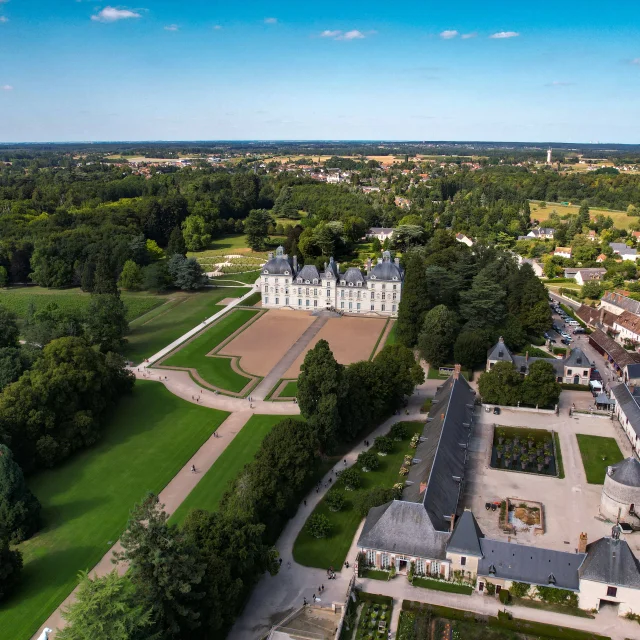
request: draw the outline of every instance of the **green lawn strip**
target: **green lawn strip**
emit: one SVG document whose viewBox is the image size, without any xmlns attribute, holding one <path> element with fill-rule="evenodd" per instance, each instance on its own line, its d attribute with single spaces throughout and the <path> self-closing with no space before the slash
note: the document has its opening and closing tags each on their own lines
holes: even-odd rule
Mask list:
<svg viewBox="0 0 640 640">
<path fill-rule="evenodd" d="M 156 353 L 195 327 L 206 318 L 213 315 L 223 308 L 218 305 L 222 299 L 229 297 L 239 297 L 247 293 L 246 288 L 233 288 L 209 289 L 198 292 L 187 294 L 181 294 L 179 301 L 154 309 L 152 313 L 132 323 L 127 337 L 128 343 L 125 348 L 123 355 L 136 364 Z"/>
<path fill-rule="evenodd" d="M 512 596 L 510 604 L 514 606 L 522 606 L 524 607 L 549 611 L 585 618 L 595 618 L 594 615 L 578 607 L 573 607 L 539 601 L 526 598 L 513 598 Z"/>
<path fill-rule="evenodd" d="M 268 415 L 253 415 L 229 444 L 220 456 L 174 513 L 171 517 L 171 523 L 181 524 L 191 509 L 203 509 L 209 511 L 215 511 L 230 482 L 234 479 L 244 466 L 253 459 L 264 438 L 270 431 L 274 425 L 290 416 Z M 292 416 L 296 419 L 302 419 L 298 416 Z"/>
<path fill-rule="evenodd" d="M 298 380 L 294 380 L 287 383 L 283 390 L 280 394 L 281 397 L 292 398 L 297 397 L 298 389 Z"/>
<path fill-rule="evenodd" d="M 31 305 L 36 311 L 53 302 L 61 309 L 68 312 L 75 311 L 81 312 L 86 309 L 91 299 L 91 295 L 78 288 L 61 290 L 57 289 L 48 289 L 41 287 L 18 287 L 0 290 L 0 304 L 15 312 L 20 320 L 25 320 Z M 130 321 L 161 305 L 167 300 L 167 296 L 159 296 L 147 293 L 122 292 L 121 297 L 127 309 L 127 319 Z"/>
<path fill-rule="evenodd" d="M 230 358 L 210 356 L 206 355 L 244 325 L 257 314 L 258 310 L 233 309 L 195 338 L 180 348 L 162 362 L 162 366 L 192 368 L 196 369 L 200 377 L 207 382 L 219 388 L 234 392 L 240 392 L 248 383 L 250 379 L 232 370 Z"/>
<path fill-rule="evenodd" d="M 262 294 L 260 292 L 256 292 L 250 296 L 240 304 L 242 304 L 242 306 L 252 306 L 261 301 Z"/>
<path fill-rule="evenodd" d="M 444 581 L 420 577 L 415 577 L 412 583 L 414 587 L 419 587 L 436 590 L 447 592 L 467 595 L 471 595 L 473 591 L 472 586 L 458 584 Z"/>
<path fill-rule="evenodd" d="M 565 477 L 562 454 L 562 450 L 560 445 L 559 434 L 554 431 L 553 436 L 555 446 L 556 454 L 556 460 L 558 475 L 558 479 L 564 479 Z"/>
<path fill-rule="evenodd" d="M 529 344 L 521 349 L 517 355 L 524 356 L 528 355 L 529 357 L 544 358 L 552 358 L 553 356 L 552 354 L 537 347 L 533 345 Z"/>
<path fill-rule="evenodd" d="M 394 324 L 391 329 L 387 337 L 385 342 L 385 346 L 394 345 L 395 345 L 397 341 L 396 336 L 396 330 L 397 322 L 394 322 Z"/>
<path fill-rule="evenodd" d="M 354 507 L 354 501 L 359 494 L 375 486 L 392 488 L 394 484 L 403 480 L 399 473 L 405 454 L 414 450 L 409 447 L 410 438 L 417 429 L 412 427 L 416 424 L 420 424 L 420 432 L 425 426 L 421 423 L 409 423 L 408 438 L 401 442 L 395 442 L 393 452 L 384 457 L 380 457 L 380 465 L 377 470 L 362 474 L 362 485 L 358 490 L 348 491 L 343 489 L 346 503 L 343 509 L 337 512 L 330 511 L 324 499 L 318 504 L 313 513 L 327 516 L 331 524 L 331 532 L 328 537 L 320 539 L 312 537 L 304 527 L 294 543 L 293 554 L 295 561 L 305 566 L 324 568 L 331 566 L 338 567 L 343 565 L 357 529 L 362 519 Z"/>
<path fill-rule="evenodd" d="M 369 357 L 369 360 L 373 359 L 374 355 L 375 355 L 379 345 L 386 330 L 391 320 L 387 319 L 378 337 Z"/>
<path fill-rule="evenodd" d="M 389 572 L 380 570 L 368 569 L 363 572 L 363 577 L 387 582 L 389 579 Z"/>
<path fill-rule="evenodd" d="M 119 537 L 126 525 L 130 509 L 149 491 L 160 492 L 227 417 L 228 413 L 202 407 L 182 400 L 165 389 L 164 385 L 138 380 L 132 395 L 123 398 L 106 426 L 103 437 L 97 445 L 74 456 L 60 467 L 45 471 L 29 479 L 29 485 L 42 504 L 44 527 L 35 537 L 18 546 L 24 555 L 24 568 L 20 585 L 14 596 L 0 606 L 0 640 L 28 639 L 76 585 L 78 571 L 93 568 Z"/>
<path fill-rule="evenodd" d="M 623 460 L 623 456 L 615 439 L 610 437 L 605 437 L 580 434 L 576 435 L 588 483 L 593 484 L 603 484 L 606 474 L 607 467 Z"/>
<path fill-rule="evenodd" d="M 432 367 L 430 364 L 427 377 L 429 379 L 447 379 L 452 373 L 447 373 L 441 375 L 439 371 L 439 367 Z M 472 372 L 466 370 L 462 370 L 461 373 L 468 381 L 472 379 Z M 454 365 L 443 365 L 444 367 L 449 368 L 453 370 Z"/>
</svg>

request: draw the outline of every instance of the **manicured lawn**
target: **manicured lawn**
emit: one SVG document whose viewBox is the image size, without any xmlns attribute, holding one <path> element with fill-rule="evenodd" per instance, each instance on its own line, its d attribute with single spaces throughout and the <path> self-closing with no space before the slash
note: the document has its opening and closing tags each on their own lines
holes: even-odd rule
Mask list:
<svg viewBox="0 0 640 640">
<path fill-rule="evenodd" d="M 603 484 L 604 482 L 607 467 L 623 460 L 623 456 L 615 439 L 610 437 L 606 437 L 578 434 L 576 435 L 588 483 L 593 484 Z"/>
<path fill-rule="evenodd" d="M 389 581 L 389 572 L 380 570 L 370 569 L 366 569 L 364 573 L 363 577 L 378 580 L 385 581 Z"/>
<path fill-rule="evenodd" d="M 252 306 L 261 301 L 262 294 L 259 292 L 257 292 L 247 298 L 242 304 L 244 306 Z"/>
<path fill-rule="evenodd" d="M 106 427 L 102 440 L 95 446 L 75 456 L 59 468 L 45 471 L 29 479 L 29 485 L 43 505 L 44 528 L 33 538 L 19 546 L 24 555 L 24 568 L 20 587 L 13 597 L 0 605 L 0 640 L 27 640 L 76 585 L 78 571 L 92 568 L 118 539 L 126 524 L 130 508 L 149 491 L 160 492 L 227 417 L 227 413 L 206 408 L 181 400 L 157 383 L 138 381 L 132 395 L 122 399 Z"/>
<path fill-rule="evenodd" d="M 420 577 L 415 577 L 413 581 L 413 586 L 453 593 L 469 595 L 473 592 L 473 588 L 471 586 L 458 584 L 441 580 L 436 580 Z"/>
<path fill-rule="evenodd" d="M 252 286 L 260 275 L 260 271 L 248 271 L 243 273 L 231 274 L 210 278 L 212 284 L 221 285 L 237 285 L 237 282 L 241 282 Z"/>
<path fill-rule="evenodd" d="M 298 387 L 298 383 L 296 379 L 292 381 L 288 382 L 284 389 L 280 395 L 281 397 L 285 397 L 290 398 L 297 397 Z"/>
<path fill-rule="evenodd" d="M 412 450 L 408 443 L 415 432 L 424 428 L 424 423 L 408 423 L 408 438 L 401 442 L 394 442 L 394 451 L 384 457 L 379 457 L 380 463 L 378 470 L 362 474 L 362 483 L 359 489 L 352 491 L 340 490 L 344 492 L 346 503 L 343 509 L 337 512 L 330 511 L 324 499 L 317 506 L 314 512 L 327 516 L 332 526 L 331 533 L 327 538 L 317 539 L 311 536 L 304 527 L 294 543 L 293 553 L 295 560 L 302 565 L 327 569 L 330 566 L 339 567 L 343 565 L 357 529 L 362 519 L 353 506 L 358 495 L 375 486 L 392 488 L 394 484 L 403 480 L 399 473 L 405 454 Z"/>
<path fill-rule="evenodd" d="M 234 392 L 240 392 L 247 384 L 250 379 L 232 370 L 229 358 L 210 356 L 206 355 L 256 315 L 258 311 L 239 309 L 234 309 L 204 331 L 197 337 L 186 344 L 162 362 L 162 366 L 171 367 L 190 367 L 196 369 L 201 377 L 206 381 L 222 389 Z"/>
<path fill-rule="evenodd" d="M 25 320 L 31 304 L 37 311 L 50 303 L 56 303 L 60 309 L 67 311 L 76 311 L 81 312 L 86 309 L 90 301 L 91 295 L 78 288 L 61 290 L 36 287 L 18 287 L 6 289 L 0 289 L 0 305 L 4 306 L 15 312 L 20 320 Z M 130 321 L 161 305 L 170 298 L 165 295 L 155 295 L 144 292 L 122 292 L 121 297 L 127 309 L 127 319 Z"/>
<path fill-rule="evenodd" d="M 203 509 L 209 511 L 215 511 L 230 482 L 234 479 L 244 466 L 253 459 L 264 438 L 270 431 L 274 425 L 290 416 L 266 415 L 253 415 L 228 446 L 172 516 L 171 523 L 182 523 L 190 510 L 195 509 Z"/>
<path fill-rule="evenodd" d="M 154 309 L 150 313 L 130 323 L 130 331 L 127 337 L 128 343 L 124 352 L 125 357 L 137 364 L 145 358 L 150 357 L 200 323 L 223 308 L 218 303 L 223 299 L 229 297 L 240 297 L 248 291 L 244 288 L 222 288 L 218 289 L 207 289 L 203 291 L 194 293 L 183 293 L 170 296 L 167 303 Z"/>
<path fill-rule="evenodd" d="M 396 334 L 396 330 L 397 322 L 394 322 L 394 323 L 387 337 L 385 342 L 385 346 L 390 345 L 395 345 L 397 341 Z"/>
</svg>

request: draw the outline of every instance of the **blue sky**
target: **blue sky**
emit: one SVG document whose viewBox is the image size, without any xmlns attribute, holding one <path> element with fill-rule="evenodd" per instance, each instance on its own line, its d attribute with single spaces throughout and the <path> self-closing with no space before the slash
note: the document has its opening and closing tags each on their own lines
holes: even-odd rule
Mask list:
<svg viewBox="0 0 640 640">
<path fill-rule="evenodd" d="M 160 140 L 217 139 L 314 139 L 509 140 L 640 143 L 640 1 L 568 3 L 545 0 L 529 3 L 497 0 L 449 3 L 409 0 L 402 2 L 350 0 L 343 2 L 231 2 L 196 0 L 134 0 L 129 4 L 71 0 L 0 0 L 0 141 Z"/>
</svg>

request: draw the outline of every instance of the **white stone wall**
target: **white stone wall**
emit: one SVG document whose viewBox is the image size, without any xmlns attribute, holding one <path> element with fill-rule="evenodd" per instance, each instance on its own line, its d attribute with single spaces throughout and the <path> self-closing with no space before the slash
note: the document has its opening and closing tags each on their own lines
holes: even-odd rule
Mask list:
<svg viewBox="0 0 640 640">
<path fill-rule="evenodd" d="M 640 508 L 640 488 L 621 484 L 607 474 L 605 479 L 601 497 L 601 512 L 609 516 L 613 519 L 619 518 L 623 520 L 627 519 L 629 515 L 630 505 L 634 505 L 634 508 Z"/>
<path fill-rule="evenodd" d="M 617 402 L 615 408 L 615 414 L 627 436 L 636 454 L 640 456 L 640 439 L 637 438 L 635 432 L 632 427 L 623 410 Z"/>
<path fill-rule="evenodd" d="M 617 587 L 614 585 L 580 579 L 579 607 L 586 610 L 599 609 L 601 599 L 619 604 L 618 615 L 622 616 L 628 613 L 640 614 L 640 590 L 626 587 Z M 611 586 L 616 588 L 616 596 L 608 595 L 608 588 Z"/>
</svg>

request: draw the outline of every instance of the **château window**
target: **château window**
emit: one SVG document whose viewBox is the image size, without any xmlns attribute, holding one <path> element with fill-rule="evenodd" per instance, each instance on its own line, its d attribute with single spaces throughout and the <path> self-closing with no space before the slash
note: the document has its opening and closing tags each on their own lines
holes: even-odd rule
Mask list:
<svg viewBox="0 0 640 640">
<path fill-rule="evenodd" d="M 610 597 L 617 597 L 617 587 L 613 587 L 609 586 L 607 588 L 607 596 Z"/>
<path fill-rule="evenodd" d="M 269 300 L 268 297 L 265 296 L 264 299 L 264 303 L 267 304 L 268 304 Z"/>
<path fill-rule="evenodd" d="M 385 300 L 386 298 L 386 294 L 383 290 L 382 295 L 382 300 Z"/>
<path fill-rule="evenodd" d="M 276 305 L 279 304 L 279 298 L 276 297 L 275 299 L 275 303 Z"/>
<path fill-rule="evenodd" d="M 466 557 L 464 556 L 462 556 L 460 562 L 461 565 L 464 566 L 466 565 Z"/>
<path fill-rule="evenodd" d="M 306 290 L 306 294 L 308 297 L 310 289 L 307 287 Z"/>
<path fill-rule="evenodd" d="M 384 313 L 385 309 L 385 304 L 382 304 L 381 307 L 381 311 L 383 311 Z"/>
<path fill-rule="evenodd" d="M 367 550 L 366 555 L 367 564 L 373 566 L 375 566 L 376 558 L 376 554 L 375 550 Z"/>
<path fill-rule="evenodd" d="M 370 306 L 370 310 L 373 311 L 374 311 L 374 304 L 371 304 Z"/>
<path fill-rule="evenodd" d="M 416 561 L 415 566 L 416 574 L 420 575 L 424 575 L 425 574 L 426 564 L 424 559 L 420 558 L 419 557 Z"/>
<path fill-rule="evenodd" d="M 298 306 L 302 306 L 302 299 L 298 299 Z"/>
<path fill-rule="evenodd" d="M 392 295 L 392 299 L 395 300 L 396 300 L 396 297 L 397 295 L 395 291 Z"/>
<path fill-rule="evenodd" d="M 393 290 L 396 290 L 396 286 L 398 285 L 394 284 L 393 286 Z"/>
<path fill-rule="evenodd" d="M 382 569 L 388 569 L 390 566 L 390 558 L 388 553 L 384 552 L 380 554 L 380 565 Z"/>
<path fill-rule="evenodd" d="M 371 300 L 374 300 L 374 292 L 371 292 Z"/>
<path fill-rule="evenodd" d="M 385 284 L 382 284 L 382 289 L 385 290 L 386 286 Z"/>
</svg>

